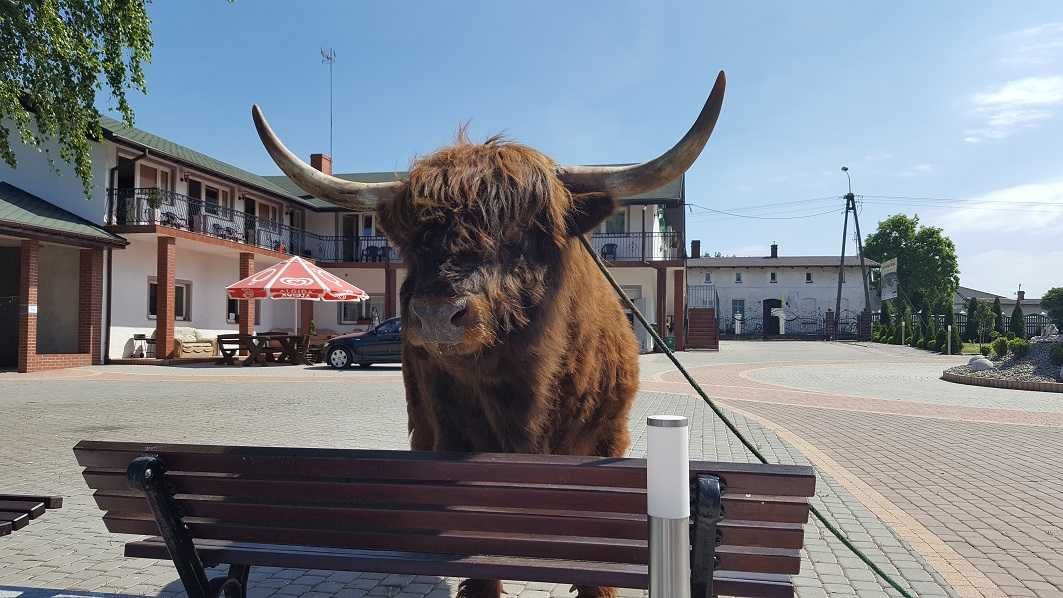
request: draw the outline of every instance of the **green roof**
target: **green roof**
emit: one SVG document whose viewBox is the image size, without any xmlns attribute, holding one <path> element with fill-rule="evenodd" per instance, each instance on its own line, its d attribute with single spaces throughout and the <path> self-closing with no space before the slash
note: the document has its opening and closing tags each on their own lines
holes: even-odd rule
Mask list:
<svg viewBox="0 0 1063 598">
<path fill-rule="evenodd" d="M 660 203 L 677 204 L 683 200 L 684 186 L 684 177 L 680 176 L 676 179 L 657 189 L 631 196 L 627 196 L 622 199 L 635 203 L 655 204 Z M 263 177 L 275 184 L 286 189 L 289 194 L 300 195 L 309 206 L 321 210 L 337 210 L 341 208 L 328 201 L 308 195 L 286 176 L 282 175 L 272 175 Z M 402 171 L 400 172 L 374 172 L 337 174 L 333 176 L 347 180 L 363 182 L 384 182 L 404 179 L 409 173 Z"/>
<path fill-rule="evenodd" d="M 24 227 L 82 238 L 92 241 L 113 245 L 126 245 L 126 240 L 95 225 L 89 221 L 8 183 L 0 181 L 0 224 L 11 224 L 20 228 Z"/>
<path fill-rule="evenodd" d="M 278 177 L 265 177 L 255 174 L 145 131 L 129 126 L 123 122 L 102 115 L 100 124 L 109 137 L 125 141 L 157 153 L 161 156 L 171 158 L 203 170 L 218 174 L 243 184 L 263 190 L 311 207 L 316 207 L 313 202 L 309 202 L 301 197 L 302 193 L 293 193 L 285 187 L 280 186 L 270 179 Z"/>
</svg>

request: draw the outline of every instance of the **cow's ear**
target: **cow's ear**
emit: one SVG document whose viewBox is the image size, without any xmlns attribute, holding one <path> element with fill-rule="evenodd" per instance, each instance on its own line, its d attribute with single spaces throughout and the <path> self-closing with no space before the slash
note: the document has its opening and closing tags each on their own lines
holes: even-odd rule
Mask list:
<svg viewBox="0 0 1063 598">
<path fill-rule="evenodd" d="M 567 220 L 567 231 L 570 236 L 582 235 L 588 233 L 616 211 L 617 203 L 610 194 L 601 192 L 574 194 L 572 198 L 572 207 Z"/>
</svg>

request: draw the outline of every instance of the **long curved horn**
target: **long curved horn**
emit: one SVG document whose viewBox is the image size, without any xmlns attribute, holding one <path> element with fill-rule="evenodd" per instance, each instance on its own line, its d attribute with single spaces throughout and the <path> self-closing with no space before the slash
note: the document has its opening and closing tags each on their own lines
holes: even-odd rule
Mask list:
<svg viewBox="0 0 1063 598">
<path fill-rule="evenodd" d="M 658 188 L 675 179 L 687 170 L 697 158 L 710 137 L 721 111 L 726 83 L 725 72 L 720 71 L 712 90 L 700 114 L 686 135 L 671 149 L 655 159 L 638 165 L 622 166 L 563 166 L 560 170 L 560 178 L 571 190 L 579 192 L 602 191 L 609 192 L 615 197 L 637 194 Z"/>
<path fill-rule="evenodd" d="M 252 114 L 255 125 L 263 145 L 281 170 L 303 190 L 317 197 L 329 200 L 343 207 L 354 209 L 372 209 L 381 201 L 386 201 L 398 195 L 403 189 L 405 184 L 400 181 L 376 183 L 370 183 L 351 181 L 325 174 L 302 161 L 286 148 L 274 133 L 256 103 L 252 108 Z"/>
</svg>

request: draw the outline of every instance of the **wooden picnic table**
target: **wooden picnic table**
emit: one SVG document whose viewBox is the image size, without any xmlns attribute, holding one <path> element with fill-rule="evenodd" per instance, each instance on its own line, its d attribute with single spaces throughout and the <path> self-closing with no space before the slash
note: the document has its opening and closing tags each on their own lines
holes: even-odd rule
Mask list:
<svg viewBox="0 0 1063 598">
<path fill-rule="evenodd" d="M 298 364 L 302 362 L 304 353 L 302 336 L 283 333 L 264 333 L 253 335 L 232 333 L 217 336 L 218 347 L 222 356 L 217 363 L 221 365 L 235 365 L 235 361 L 239 351 L 243 349 L 247 351 L 248 355 L 243 365 L 263 365 L 270 362 Z"/>
</svg>

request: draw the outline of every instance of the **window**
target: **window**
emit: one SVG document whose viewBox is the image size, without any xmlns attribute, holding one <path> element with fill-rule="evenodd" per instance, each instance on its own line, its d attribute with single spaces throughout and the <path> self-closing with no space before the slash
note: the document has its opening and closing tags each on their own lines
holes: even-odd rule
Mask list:
<svg viewBox="0 0 1063 598">
<path fill-rule="evenodd" d="M 192 282 L 177 280 L 175 284 L 175 297 L 174 314 L 175 320 L 182 321 L 191 321 L 190 311 Z M 157 317 L 156 309 L 157 299 L 157 285 L 155 277 L 150 277 L 148 284 L 148 318 L 153 319 Z"/>
<path fill-rule="evenodd" d="M 376 332 L 380 334 L 396 334 L 401 332 L 401 320 L 396 319 L 394 320 L 390 320 L 382 324 L 376 328 Z"/>
<path fill-rule="evenodd" d="M 261 227 L 270 230 L 279 230 L 280 218 L 280 208 L 276 205 L 263 202 L 259 202 L 257 206 L 257 213 Z"/>
<path fill-rule="evenodd" d="M 160 169 L 144 164 L 140 164 L 140 176 L 139 187 L 144 188 L 166 190 L 170 190 L 170 171 Z"/>
<path fill-rule="evenodd" d="M 226 322 L 231 324 L 239 322 L 239 301 L 228 297 L 226 297 Z M 254 309 L 254 325 L 261 325 L 261 300 L 256 299 Z"/>
<path fill-rule="evenodd" d="M 813 283 L 813 277 L 812 272 L 806 272 L 805 275 L 805 282 L 811 284 L 809 283 Z"/>
<path fill-rule="evenodd" d="M 206 184 L 204 193 L 205 211 L 209 214 L 216 215 L 220 215 L 225 218 L 231 218 L 233 209 L 233 200 L 229 190 L 216 187 Z"/>
<path fill-rule="evenodd" d="M 732 316 L 741 314 L 744 318 L 745 308 L 745 300 L 733 299 L 732 302 Z"/>
<path fill-rule="evenodd" d="M 712 284 L 712 281 L 711 272 L 705 272 L 704 277 L 704 283 L 707 284 Z"/>
<path fill-rule="evenodd" d="M 338 303 L 338 322 L 341 324 L 354 324 L 360 321 L 371 321 L 375 319 L 382 318 L 385 311 L 385 300 L 383 294 L 370 294 L 369 300 L 358 302 L 342 302 Z"/>
<path fill-rule="evenodd" d="M 627 232 L 626 227 L 626 221 L 627 213 L 626 209 L 622 209 L 611 216 L 603 223 L 603 232 L 607 234 L 619 234 Z"/>
<path fill-rule="evenodd" d="M 770 272 L 769 275 L 769 282 L 773 284 L 774 284 L 778 282 L 777 277 L 777 273 L 775 272 Z"/>
<path fill-rule="evenodd" d="M 735 272 L 735 283 L 740 285 L 743 281 L 743 276 L 741 272 Z"/>
</svg>

